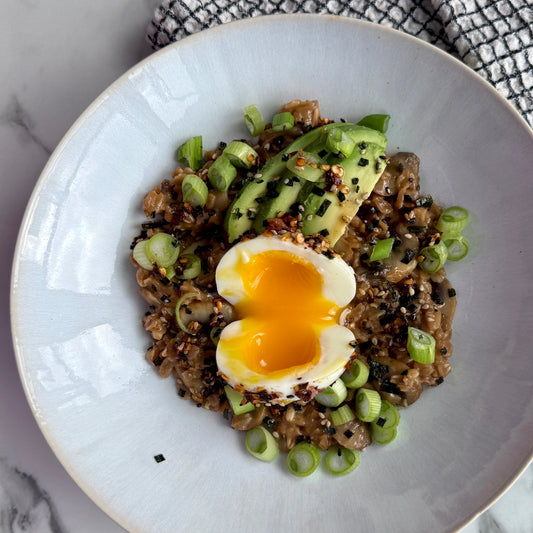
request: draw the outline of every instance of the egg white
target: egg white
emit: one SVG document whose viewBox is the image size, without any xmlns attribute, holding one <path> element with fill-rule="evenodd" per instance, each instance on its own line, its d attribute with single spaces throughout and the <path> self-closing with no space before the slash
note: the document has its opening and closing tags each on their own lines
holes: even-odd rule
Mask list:
<svg viewBox="0 0 533 533">
<path fill-rule="evenodd" d="M 290 368 L 267 374 L 259 374 L 248 368 L 242 359 L 232 357 L 231 352 L 225 349 L 223 342 L 243 334 L 242 321 L 239 320 L 228 325 L 222 332 L 216 354 L 219 371 L 223 374 L 232 387 L 252 392 L 266 391 L 274 397 L 272 403 L 286 403 L 299 399 L 294 395 L 300 386 L 307 385 L 322 390 L 336 381 L 345 370 L 345 366 L 354 351 L 350 344 L 355 339 L 353 334 L 348 328 L 338 325 L 334 325 L 323 329 L 319 335 L 319 342 L 321 355 L 319 361 L 315 366 L 311 363 Z"/>
<path fill-rule="evenodd" d="M 261 235 L 253 239 L 241 242 L 229 249 L 220 261 L 215 273 L 217 289 L 220 295 L 233 305 L 235 305 L 247 297 L 242 279 L 239 274 L 239 265 L 248 262 L 252 256 L 264 252 L 274 250 L 286 251 L 301 256 L 314 266 L 323 279 L 322 296 L 340 307 L 345 307 L 355 296 L 356 283 L 353 269 L 341 259 L 337 257 L 329 258 L 315 251 L 306 245 L 300 245 L 274 237 L 267 237 Z"/>
<path fill-rule="evenodd" d="M 231 323 L 221 333 L 216 355 L 219 371 L 232 387 L 252 392 L 266 392 L 273 397 L 272 403 L 287 403 L 298 399 L 294 394 L 303 385 L 321 390 L 327 387 L 340 377 L 354 351 L 351 345 L 355 339 L 354 334 L 347 328 L 339 324 L 326 326 L 317 324 L 313 325 L 319 344 L 319 357 L 317 361 L 262 374 L 250 369 L 240 355 L 229 349 L 230 341 L 247 333 L 245 316 L 241 319 Z M 253 256 L 267 251 L 278 250 L 290 252 L 304 258 L 314 266 L 322 278 L 322 296 L 340 308 L 344 307 L 354 298 L 356 286 L 354 270 L 338 257 L 329 258 L 304 245 L 300 245 L 274 237 L 259 236 L 253 239 L 242 242 L 231 248 L 221 260 L 216 271 L 216 281 L 219 294 L 234 306 L 248 297 L 239 272 L 239 266 L 249 261 Z"/>
</svg>

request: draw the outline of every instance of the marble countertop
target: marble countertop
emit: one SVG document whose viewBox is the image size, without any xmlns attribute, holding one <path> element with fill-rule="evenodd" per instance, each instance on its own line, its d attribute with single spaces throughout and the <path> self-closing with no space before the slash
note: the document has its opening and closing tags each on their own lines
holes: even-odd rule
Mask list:
<svg viewBox="0 0 533 533">
<path fill-rule="evenodd" d="M 1 224 L 0 289 L 2 308 L 1 333 L 5 339 L 10 339 L 9 312 L 9 289 L 11 264 L 17 234 L 27 201 L 41 171 L 54 148 L 80 113 L 117 77 L 151 52 L 143 33 L 159 0 L 93 0 L 89 2 L 54 0 L 3 0 L 1 4 L 0 32 L 0 176 L 2 187 L 0 217 Z M 11 344 L 6 341 L 0 359 L 0 532 L 78 533 L 123 531 L 82 492 L 58 462 L 38 429 L 27 403 L 20 383 Z M 509 490 L 489 509 L 464 529 L 464 533 L 530 533 L 533 529 L 533 466 L 530 466 Z"/>
</svg>

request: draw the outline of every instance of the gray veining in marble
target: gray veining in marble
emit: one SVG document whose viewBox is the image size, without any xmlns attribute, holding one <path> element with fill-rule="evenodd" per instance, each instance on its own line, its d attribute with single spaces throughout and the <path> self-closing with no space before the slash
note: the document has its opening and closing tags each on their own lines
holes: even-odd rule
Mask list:
<svg viewBox="0 0 533 533">
<path fill-rule="evenodd" d="M 17 96 L 13 95 L 9 104 L 4 109 L 2 115 L 0 115 L 0 124 L 5 124 L 15 130 L 19 130 L 30 140 L 43 149 L 46 155 L 50 156 L 52 152 L 51 148 L 45 145 L 44 141 L 36 134 L 34 129 L 35 123 L 27 111 L 22 106 Z"/>
<path fill-rule="evenodd" d="M 0 458 L 0 531 L 8 533 L 16 533 L 26 531 L 33 531 L 38 529 L 44 533 L 66 533 L 56 508 L 49 495 L 39 485 L 34 477 L 9 464 L 7 458 Z"/>
<path fill-rule="evenodd" d="M 56 459 L 36 425 L 22 391 L 10 343 L 9 312 L 9 278 L 17 231 L 31 191 L 51 152 L 80 113 L 118 76 L 149 53 L 143 33 L 159 0 L 93 0 L 89 2 L 54 0 L 39 2 L 32 0 L 2 0 L 0 10 L 0 177 L 2 188 L 0 196 L 0 246 L 3 252 L 0 256 L 0 332 L 5 343 L 0 349 L 0 533 L 119 533 L 124 531 L 94 505 L 68 475 Z M 533 466 L 530 466 L 509 491 L 486 512 L 463 529 L 463 533 L 533 533 Z"/>
</svg>

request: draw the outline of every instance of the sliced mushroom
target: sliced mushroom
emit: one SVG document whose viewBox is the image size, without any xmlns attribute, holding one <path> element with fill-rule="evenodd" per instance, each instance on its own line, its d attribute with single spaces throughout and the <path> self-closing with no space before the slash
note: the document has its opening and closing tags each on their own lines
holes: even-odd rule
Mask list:
<svg viewBox="0 0 533 533">
<path fill-rule="evenodd" d="M 391 157 L 385 170 L 375 186 L 373 191 L 380 196 L 392 196 L 397 194 L 399 190 L 406 182 L 412 184 L 415 188 L 418 181 L 419 159 L 415 154 L 406 152 L 400 152 Z"/>
<path fill-rule="evenodd" d="M 253 411 L 233 416 L 231 422 L 231 426 L 235 429 L 243 431 L 246 431 L 255 427 L 261 424 L 266 415 L 266 407 L 263 405 L 261 405 Z"/>
<path fill-rule="evenodd" d="M 450 330 L 455 312 L 456 308 L 456 302 L 455 291 L 447 278 L 444 278 L 441 283 L 432 283 L 433 295 L 437 296 L 439 302 L 442 302 L 442 307 L 440 308 L 441 316 L 441 321 L 440 326 L 442 330 L 446 331 Z"/>
<path fill-rule="evenodd" d="M 417 265 L 417 257 L 419 249 L 419 242 L 417 238 L 413 236 L 409 237 L 403 235 L 397 239 L 390 256 L 382 262 L 386 272 L 385 277 L 392 283 L 396 283 L 407 277 L 413 272 Z"/>
<path fill-rule="evenodd" d="M 368 425 L 357 418 L 342 425 L 336 426 L 336 432 L 333 436 L 333 439 L 340 445 L 348 449 L 354 449 L 361 450 L 371 444 L 371 437 Z"/>
</svg>

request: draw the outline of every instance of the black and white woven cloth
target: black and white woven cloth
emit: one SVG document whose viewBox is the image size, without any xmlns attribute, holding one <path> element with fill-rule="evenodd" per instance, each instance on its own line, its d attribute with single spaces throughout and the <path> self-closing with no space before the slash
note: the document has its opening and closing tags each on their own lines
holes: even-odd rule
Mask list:
<svg viewBox="0 0 533 533">
<path fill-rule="evenodd" d="M 400 30 L 433 44 L 457 57 L 493 84 L 502 95 L 511 101 L 533 128 L 533 0 L 291 0 L 164 0 L 156 10 L 147 31 L 147 37 L 154 49 L 159 49 L 186 36 L 216 25 L 245 18 L 268 14 L 299 13 L 333 14 L 354 17 Z"/>
</svg>

